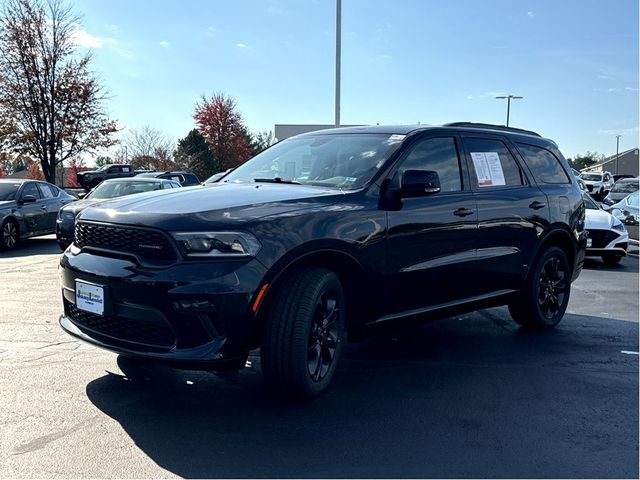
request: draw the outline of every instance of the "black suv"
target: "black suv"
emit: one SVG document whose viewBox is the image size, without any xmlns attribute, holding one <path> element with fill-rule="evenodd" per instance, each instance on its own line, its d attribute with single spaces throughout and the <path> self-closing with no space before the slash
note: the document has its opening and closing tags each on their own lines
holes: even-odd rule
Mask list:
<svg viewBox="0 0 640 480">
<path fill-rule="evenodd" d="M 294 137 L 272 146 L 209 187 L 125 197 L 83 210 L 78 219 L 74 242 L 60 259 L 64 312 L 59 321 L 67 333 L 126 356 L 167 363 L 177 367 L 215 370 L 243 368 L 249 351 L 260 346 L 262 370 L 269 385 L 288 394 L 305 397 L 321 393 L 329 384 L 347 334 L 355 337 L 373 327 L 391 322 L 433 318 L 498 305 L 508 305 L 514 321 L 528 328 L 552 328 L 562 319 L 569 300 L 571 283 L 581 272 L 585 253 L 584 204 L 577 182 L 555 143 L 529 131 L 480 124 L 456 123 L 442 126 L 358 127 L 327 130 Z"/>
</svg>

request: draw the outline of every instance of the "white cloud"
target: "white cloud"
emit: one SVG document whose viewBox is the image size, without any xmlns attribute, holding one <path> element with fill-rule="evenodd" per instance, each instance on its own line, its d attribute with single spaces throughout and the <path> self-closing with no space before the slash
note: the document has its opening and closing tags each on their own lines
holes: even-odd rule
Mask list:
<svg viewBox="0 0 640 480">
<path fill-rule="evenodd" d="M 614 129 L 598 130 L 598 134 L 614 135 L 633 136 L 637 136 L 639 132 L 639 127 L 635 127 L 620 129 Z"/>
<path fill-rule="evenodd" d="M 384 59 L 391 59 L 393 58 L 392 55 L 388 54 L 383 54 L 379 55 L 379 58 Z"/>
<path fill-rule="evenodd" d="M 235 46 L 238 48 L 247 48 L 247 45 L 243 43 L 237 43 Z"/>
<path fill-rule="evenodd" d="M 470 94 L 465 97 L 469 100 L 480 99 L 489 98 L 493 98 L 497 96 L 501 96 L 505 95 L 505 93 L 497 91 L 490 91 L 478 95 Z"/>
<path fill-rule="evenodd" d="M 531 18 L 535 17 L 535 12 L 531 11 L 528 11 L 527 14 L 527 16 Z"/>
<path fill-rule="evenodd" d="M 99 37 L 92 35 L 83 29 L 79 27 L 73 32 L 72 37 L 73 43 L 77 46 L 84 48 L 102 48 L 103 44 L 104 44 L 103 40 Z"/>
<path fill-rule="evenodd" d="M 170 43 L 168 41 L 162 40 L 164 41 L 160 41 L 159 44 L 161 47 L 166 48 L 170 46 Z"/>
</svg>

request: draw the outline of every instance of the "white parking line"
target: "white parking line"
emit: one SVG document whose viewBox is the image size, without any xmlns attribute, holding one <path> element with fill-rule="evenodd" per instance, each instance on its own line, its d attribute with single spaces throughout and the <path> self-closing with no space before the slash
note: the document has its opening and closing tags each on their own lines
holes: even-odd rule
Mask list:
<svg viewBox="0 0 640 480">
<path fill-rule="evenodd" d="M 640 352 L 632 351 L 628 351 L 624 350 L 619 353 L 633 355 L 640 355 Z"/>
</svg>

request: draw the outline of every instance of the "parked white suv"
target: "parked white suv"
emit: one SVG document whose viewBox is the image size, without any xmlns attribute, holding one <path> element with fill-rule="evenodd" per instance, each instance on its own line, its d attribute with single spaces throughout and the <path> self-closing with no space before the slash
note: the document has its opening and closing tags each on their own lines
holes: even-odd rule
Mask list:
<svg viewBox="0 0 640 480">
<path fill-rule="evenodd" d="M 610 191 L 614 184 L 613 177 L 610 172 L 582 172 L 580 177 L 584 182 L 590 194 L 598 196 L 601 200 Z"/>
</svg>

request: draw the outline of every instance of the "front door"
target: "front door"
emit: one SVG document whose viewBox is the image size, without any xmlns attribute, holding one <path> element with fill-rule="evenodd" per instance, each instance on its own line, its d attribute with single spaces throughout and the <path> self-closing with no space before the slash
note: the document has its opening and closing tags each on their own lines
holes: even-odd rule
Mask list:
<svg viewBox="0 0 640 480">
<path fill-rule="evenodd" d="M 18 210 L 24 221 L 27 237 L 46 230 L 46 206 L 42 201 L 40 192 L 37 186 L 36 182 L 26 182 L 23 187 L 17 198 L 18 204 Z M 21 203 L 26 196 L 30 196 L 35 197 L 36 201 L 29 203 Z"/>
<path fill-rule="evenodd" d="M 475 235 L 477 228 L 477 211 L 474 197 L 468 186 L 468 176 L 460 155 L 459 141 L 455 135 L 439 137 L 426 137 L 416 140 L 391 173 L 390 188 L 399 189 L 403 172 L 407 170 L 430 170 L 438 173 L 441 189 L 439 193 L 413 198 L 403 198 L 397 210 L 388 210 L 387 271 L 385 291 L 389 292 L 385 307 L 385 314 L 396 314 L 442 304 L 470 296 L 476 291 L 476 276 L 473 269 L 476 254 Z"/>
</svg>

